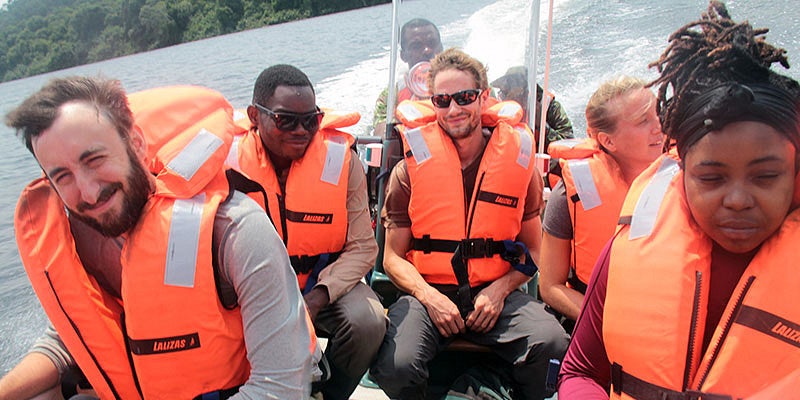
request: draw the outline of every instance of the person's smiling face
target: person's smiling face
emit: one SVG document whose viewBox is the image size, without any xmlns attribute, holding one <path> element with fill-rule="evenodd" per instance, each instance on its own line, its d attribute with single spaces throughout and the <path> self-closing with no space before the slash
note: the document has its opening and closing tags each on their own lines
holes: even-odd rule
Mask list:
<svg viewBox="0 0 800 400">
<path fill-rule="evenodd" d="M 127 140 L 123 139 L 112 122 L 93 105 L 85 102 L 75 101 L 60 106 L 59 114 L 50 127 L 32 140 L 33 151 L 41 167 L 71 214 L 107 236 L 117 236 L 130 230 L 136 224 L 151 193 L 152 181 L 143 164 L 146 147 L 143 137 L 135 129 L 128 133 Z"/>
<path fill-rule="evenodd" d="M 268 112 L 254 109 L 255 113 L 251 116 L 251 120 L 256 124 L 260 137 L 274 164 L 280 168 L 286 167 L 293 161 L 303 157 L 310 142 L 319 129 L 319 124 L 313 124 L 311 128 L 307 128 L 305 124 L 300 121 L 293 126 L 291 130 L 285 130 L 280 128 Z M 262 105 L 275 113 L 292 115 L 305 120 L 317 111 L 314 90 L 309 86 L 296 86 L 280 85 L 275 88 L 274 94 Z"/>
<path fill-rule="evenodd" d="M 468 137 L 473 134 L 480 134 L 481 122 L 481 108 L 489 93 L 488 89 L 480 92 L 474 102 L 460 106 L 455 100 L 451 99 L 449 106 L 444 108 L 434 107 L 437 120 L 442 129 L 453 139 L 460 139 Z M 441 71 L 437 74 L 433 83 L 433 93 L 451 95 L 468 89 L 478 89 L 474 77 L 467 72 L 452 68 Z"/>
</svg>

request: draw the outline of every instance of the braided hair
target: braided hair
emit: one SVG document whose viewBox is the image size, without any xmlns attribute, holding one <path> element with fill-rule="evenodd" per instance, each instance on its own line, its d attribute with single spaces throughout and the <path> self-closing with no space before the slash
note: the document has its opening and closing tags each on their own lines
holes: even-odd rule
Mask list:
<svg viewBox="0 0 800 400">
<path fill-rule="evenodd" d="M 661 75 L 647 86 L 658 85 L 658 103 L 664 131 L 674 140 L 679 123 L 687 117 L 685 110 L 696 97 L 721 84 L 731 82 L 742 84 L 767 84 L 787 91 L 796 99 L 800 98 L 800 85 L 792 79 L 771 71 L 770 66 L 776 62 L 789 69 L 786 50 L 767 43 L 763 36 L 769 29 L 755 29 L 746 21 L 738 24 L 732 20 L 724 4 L 718 0 L 711 0 L 707 9 L 698 20 L 681 27 L 669 37 L 670 44 L 658 60 L 648 66 L 657 68 Z M 672 97 L 666 98 L 671 87 Z"/>
</svg>

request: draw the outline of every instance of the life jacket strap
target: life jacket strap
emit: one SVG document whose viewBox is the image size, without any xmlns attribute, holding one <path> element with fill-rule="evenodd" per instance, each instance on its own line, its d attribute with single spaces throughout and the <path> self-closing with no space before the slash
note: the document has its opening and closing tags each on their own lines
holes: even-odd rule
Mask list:
<svg viewBox="0 0 800 400">
<path fill-rule="evenodd" d="M 412 249 L 420 251 L 426 254 L 433 252 L 437 252 L 454 253 L 459 246 L 461 250 L 461 256 L 467 259 L 476 258 L 490 258 L 497 254 L 503 254 L 506 250 L 502 241 L 495 241 L 490 238 L 486 239 L 480 238 L 457 240 L 431 239 L 430 235 L 423 235 L 423 238 L 412 238 Z"/>
<path fill-rule="evenodd" d="M 269 210 L 269 203 L 266 191 L 264 189 L 260 184 L 248 178 L 239 171 L 230 168 L 226 170 L 226 175 L 229 185 L 229 189 L 228 198 L 224 201 L 228 201 L 233 195 L 234 191 L 238 191 L 245 194 L 256 193 L 260 193 L 263 199 L 267 214 L 272 222 L 273 220 Z"/>
<path fill-rule="evenodd" d="M 634 398 L 643 399 L 678 400 L 731 400 L 733 399 L 730 395 L 707 393 L 691 390 L 683 391 L 677 391 L 665 388 L 642 380 L 634 376 L 623 371 L 621 365 L 617 363 L 613 363 L 611 369 L 611 379 L 613 390 L 616 394 L 624 393 Z"/>
<path fill-rule="evenodd" d="M 290 256 L 290 262 L 296 274 L 306 274 L 312 272 L 320 263 L 324 267 L 337 260 L 341 253 L 341 252 L 334 253 L 324 253 L 316 255 L 312 255 Z"/>
<path fill-rule="evenodd" d="M 306 255 L 298 256 L 290 256 L 290 261 L 296 274 L 309 274 L 305 287 L 301 288 L 303 294 L 307 294 L 317 283 L 320 272 L 329 265 L 336 261 L 341 254 L 341 252 L 335 252 L 331 253 L 324 253 L 317 255 L 310 256 Z"/>
<path fill-rule="evenodd" d="M 504 240 L 503 243 L 505 250 L 501 255 L 501 258 L 510 263 L 513 268 L 529 277 L 533 277 L 538 270 L 538 266 L 534 263 L 533 259 L 528 250 L 526 245 L 522 242 L 510 240 Z M 519 262 L 524 255 L 524 263 Z"/>
<path fill-rule="evenodd" d="M 587 288 L 587 284 L 582 281 L 578 278 L 576 270 L 571 267 L 567 281 L 572 289 L 576 290 L 585 295 Z"/>
<path fill-rule="evenodd" d="M 451 265 L 458 283 L 457 297 L 459 310 L 462 318 L 466 319 L 468 314 L 475 309 L 472 300 L 471 291 L 467 263 L 467 257 L 462 254 L 462 247 L 459 243 L 456 247 L 451 258 Z"/>
<path fill-rule="evenodd" d="M 415 237 L 414 243 L 419 242 L 419 248 L 412 244 L 413 249 L 425 252 L 424 247 L 432 251 L 444 251 L 432 249 L 436 248 L 443 249 L 455 245 L 451 259 L 451 263 L 458 285 L 457 293 L 459 309 L 463 318 L 466 318 L 467 314 L 474 309 L 472 300 L 467 261 L 472 258 L 489 258 L 499 254 L 502 259 L 510 263 L 512 267 L 528 276 L 533 276 L 538 269 L 524 244 L 510 240 L 496 241 L 490 238 L 465 239 L 458 241 L 430 239 L 429 235 L 425 235 L 418 242 Z M 520 263 L 520 258 L 525 255 L 525 263 Z"/>
</svg>

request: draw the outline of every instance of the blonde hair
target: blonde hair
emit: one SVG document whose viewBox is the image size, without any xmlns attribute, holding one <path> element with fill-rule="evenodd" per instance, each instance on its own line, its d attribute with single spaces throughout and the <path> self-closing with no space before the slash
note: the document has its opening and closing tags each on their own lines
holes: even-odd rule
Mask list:
<svg viewBox="0 0 800 400">
<path fill-rule="evenodd" d="M 436 75 L 444 70 L 453 69 L 465 72 L 473 76 L 478 89 L 485 90 L 489 88 L 487 74 L 487 68 L 479 61 L 457 48 L 450 48 L 438 54 L 432 61 L 428 79 L 428 86 L 433 91 L 433 85 Z"/>
<path fill-rule="evenodd" d="M 587 126 L 587 132 L 590 137 L 596 137 L 597 133 L 602 132 L 608 133 L 615 130 L 617 122 L 619 116 L 616 107 L 613 106 L 612 101 L 633 91 L 644 88 L 647 82 L 642 79 L 628 76 L 621 76 L 602 83 L 590 98 L 585 111 Z"/>
</svg>

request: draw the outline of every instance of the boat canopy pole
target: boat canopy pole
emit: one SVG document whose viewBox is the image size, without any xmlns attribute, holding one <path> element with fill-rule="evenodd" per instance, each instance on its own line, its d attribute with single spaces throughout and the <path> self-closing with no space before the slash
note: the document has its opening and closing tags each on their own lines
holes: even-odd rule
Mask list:
<svg viewBox="0 0 800 400">
<path fill-rule="evenodd" d="M 529 86 L 527 102 L 529 109 L 534 110 L 536 102 L 536 86 L 537 46 L 539 27 L 540 4 L 540 0 L 533 0 L 531 3 L 531 10 L 530 25 L 528 31 L 528 36 L 529 44 L 527 48 L 529 64 L 527 70 L 527 81 Z M 528 112 L 528 124 L 535 132 L 535 117 L 533 112 Z"/>
<path fill-rule="evenodd" d="M 383 262 L 385 242 L 385 229 L 381 221 L 380 216 L 384 203 L 385 198 L 386 184 L 392 163 L 397 162 L 392 159 L 394 153 L 399 153 L 402 158 L 402 148 L 395 134 L 394 112 L 396 101 L 397 90 L 395 82 L 396 66 L 399 38 L 399 8 L 401 0 L 392 0 L 392 24 L 389 77 L 386 116 L 385 121 L 386 125 L 382 143 L 381 163 L 378 182 L 377 207 L 377 222 L 375 230 L 376 241 L 379 249 L 373 269 L 374 273 L 383 274 Z"/>
<path fill-rule="evenodd" d="M 398 20 L 399 8 L 401 0 L 392 0 L 392 30 L 391 35 L 390 58 L 389 75 L 388 92 L 386 108 L 386 121 L 387 129 L 385 129 L 384 138 L 391 138 L 392 132 L 388 128 L 390 124 L 394 119 L 394 111 L 396 103 L 397 89 L 395 82 L 396 70 L 396 63 L 398 51 L 399 35 L 399 22 Z"/>
<path fill-rule="evenodd" d="M 544 148 L 546 135 L 546 118 L 550 100 L 550 97 L 548 96 L 550 67 L 552 34 L 553 12 L 554 0 L 550 0 L 549 5 L 546 51 L 542 103 L 541 101 L 540 120 L 539 145 L 538 153 L 542 154 L 547 150 Z M 534 96 L 536 91 L 534 87 Z M 536 104 L 530 102 L 527 104 Z"/>
</svg>

